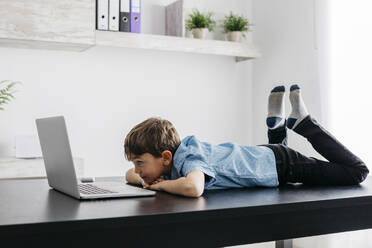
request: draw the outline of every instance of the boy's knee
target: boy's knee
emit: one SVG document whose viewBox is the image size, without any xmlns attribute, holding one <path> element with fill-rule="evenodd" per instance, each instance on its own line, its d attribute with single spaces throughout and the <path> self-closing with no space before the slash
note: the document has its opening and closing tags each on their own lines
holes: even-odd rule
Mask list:
<svg viewBox="0 0 372 248">
<path fill-rule="evenodd" d="M 363 167 L 361 171 L 361 179 L 360 183 L 364 181 L 367 177 L 369 173 L 369 170 L 363 162 L 362 166 L 363 164 Z"/>
<path fill-rule="evenodd" d="M 365 180 L 369 173 L 369 170 L 363 162 L 362 162 L 356 167 L 354 179 L 355 183 L 355 184 L 359 184 L 363 182 Z"/>
</svg>

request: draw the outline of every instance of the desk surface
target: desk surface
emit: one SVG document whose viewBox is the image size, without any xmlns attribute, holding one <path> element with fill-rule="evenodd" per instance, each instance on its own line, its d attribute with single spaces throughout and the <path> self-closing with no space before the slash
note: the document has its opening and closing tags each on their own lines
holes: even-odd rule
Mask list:
<svg viewBox="0 0 372 248">
<path fill-rule="evenodd" d="M 360 185 L 355 186 L 321 187 L 311 187 L 300 185 L 289 185 L 278 188 L 252 188 L 206 191 L 201 198 L 188 198 L 159 192 L 153 197 L 110 199 L 106 200 L 80 201 L 50 189 L 45 179 L 25 180 L 0 180 L 0 238 L 10 238 L 19 235 L 44 234 L 48 232 L 51 237 L 61 232 L 67 235 L 77 231 L 93 233 L 99 230 L 107 230 L 106 237 L 116 232 L 125 238 L 126 245 L 132 234 L 137 237 L 130 242 L 145 245 L 147 241 L 138 241 L 139 234 L 151 230 L 151 238 L 156 240 L 156 236 L 165 232 L 169 234 L 169 242 L 177 242 L 177 240 L 185 240 L 185 235 L 196 235 L 201 241 L 197 244 L 212 245 L 227 245 L 268 241 L 345 231 L 372 228 L 372 181 L 371 177 Z"/>
</svg>

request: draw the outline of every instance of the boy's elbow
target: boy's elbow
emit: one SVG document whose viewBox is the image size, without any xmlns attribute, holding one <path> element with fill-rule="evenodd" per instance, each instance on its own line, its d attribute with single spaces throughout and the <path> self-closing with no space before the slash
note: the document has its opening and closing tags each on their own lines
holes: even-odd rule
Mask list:
<svg viewBox="0 0 372 248">
<path fill-rule="evenodd" d="M 192 184 L 189 184 L 187 187 L 185 196 L 192 197 L 199 197 L 203 194 L 204 188 L 204 186 Z"/>
<path fill-rule="evenodd" d="M 131 170 L 133 169 L 129 169 L 129 171 L 128 169 L 125 175 L 126 180 L 129 182 Z"/>
<path fill-rule="evenodd" d="M 129 169 L 126 173 L 125 178 L 128 183 L 139 185 L 141 184 L 141 180 L 139 176 L 135 173 L 133 168 Z"/>
</svg>

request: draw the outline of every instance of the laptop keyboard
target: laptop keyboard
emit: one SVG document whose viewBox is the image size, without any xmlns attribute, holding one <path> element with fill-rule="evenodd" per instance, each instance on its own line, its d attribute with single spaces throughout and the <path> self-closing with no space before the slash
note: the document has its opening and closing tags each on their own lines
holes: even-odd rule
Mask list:
<svg viewBox="0 0 372 248">
<path fill-rule="evenodd" d="M 85 194 L 102 194 L 115 193 L 119 193 L 117 192 L 116 192 L 100 188 L 94 185 L 90 184 L 80 184 L 78 185 L 79 191 L 80 193 Z"/>
</svg>

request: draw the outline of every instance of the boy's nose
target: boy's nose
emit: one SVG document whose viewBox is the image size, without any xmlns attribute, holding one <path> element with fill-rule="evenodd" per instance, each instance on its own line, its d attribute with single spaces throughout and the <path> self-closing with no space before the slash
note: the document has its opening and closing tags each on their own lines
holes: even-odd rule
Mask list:
<svg viewBox="0 0 372 248">
<path fill-rule="evenodd" d="M 140 170 L 135 167 L 134 171 L 136 174 L 140 174 Z"/>
</svg>

